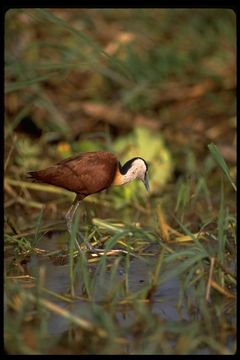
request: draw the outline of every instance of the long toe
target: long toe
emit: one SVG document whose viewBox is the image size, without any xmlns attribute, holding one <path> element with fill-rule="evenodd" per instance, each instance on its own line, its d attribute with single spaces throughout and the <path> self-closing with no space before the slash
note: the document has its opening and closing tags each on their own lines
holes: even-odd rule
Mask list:
<svg viewBox="0 0 240 360">
<path fill-rule="evenodd" d="M 77 236 L 77 237 L 80 242 L 85 244 L 90 252 L 94 252 L 98 251 L 99 253 L 99 251 L 103 252 L 105 250 L 101 249 L 96 249 L 91 245 L 89 241 L 84 238 L 80 231 L 78 231 Z"/>
<path fill-rule="evenodd" d="M 82 250 L 80 246 L 77 238 L 76 237 L 75 241 L 79 254 L 82 254 Z"/>
</svg>

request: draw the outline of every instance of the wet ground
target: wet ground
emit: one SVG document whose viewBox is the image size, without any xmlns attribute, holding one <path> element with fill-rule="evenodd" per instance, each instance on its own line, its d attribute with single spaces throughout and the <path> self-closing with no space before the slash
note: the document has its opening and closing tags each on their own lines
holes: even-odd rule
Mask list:
<svg viewBox="0 0 240 360">
<path fill-rule="evenodd" d="M 26 267 L 30 275 L 35 276 L 38 274 L 40 268 L 44 268 L 44 287 L 53 292 L 59 294 L 69 294 L 70 290 L 70 286 L 68 256 L 64 255 L 60 256 L 48 256 L 36 254 L 32 256 Z M 177 309 L 177 305 L 179 297 L 180 285 L 179 279 L 175 277 L 161 285 L 155 290 L 151 303 L 151 311 L 162 319 L 172 321 L 189 320 L 187 309 L 181 309 L 181 315 Z M 150 244 L 147 249 L 149 256 L 139 257 L 133 257 L 130 261 L 128 272 L 128 293 L 134 293 L 143 290 L 148 286 L 151 280 L 151 275 L 155 267 L 160 248 L 158 244 Z M 96 270 L 97 264 L 89 264 L 89 272 L 96 276 L 94 294 L 94 301 L 99 304 L 105 299 L 109 291 L 108 286 L 111 275 L 111 270 L 106 271 L 104 275 L 104 281 L 97 278 L 99 274 Z M 88 301 L 78 300 L 70 304 L 63 300 L 55 299 L 49 294 L 50 300 L 65 309 L 69 309 L 73 314 L 80 315 L 86 319 L 91 320 L 92 314 L 92 307 Z M 53 253 L 57 249 L 61 248 L 66 250 L 66 233 L 62 232 L 51 232 L 50 236 L 43 237 L 37 246 L 49 253 Z M 48 327 L 49 335 L 55 335 L 60 334 L 67 330 L 69 326 L 68 320 L 58 315 L 52 315 L 49 319 Z M 84 281 L 78 273 L 75 283 L 75 295 L 78 297 L 84 297 Z M 130 322 L 130 318 L 135 316 L 133 310 L 129 311 L 126 320 L 126 311 L 121 312 L 120 310 L 115 314 L 120 324 L 124 327 L 126 321 Z M 120 263 L 117 270 L 116 277 L 116 282 L 122 283 L 126 275 L 125 265 Z"/>
<path fill-rule="evenodd" d="M 143 252 L 135 255 L 117 254 L 109 256 L 96 255 L 85 252 L 85 269 L 89 278 L 87 282 L 82 267 L 82 259 L 76 251 L 74 259 L 75 280 L 73 287 L 70 275 L 69 234 L 64 230 L 50 231 L 43 236 L 36 245 L 35 251 L 25 263 L 25 271 L 35 279 L 33 288 L 25 289 L 31 293 L 40 290 L 37 294 L 42 299 L 48 301 L 52 308 L 44 319 L 46 332 L 48 341 L 58 344 L 57 348 L 51 346 L 41 351 L 48 353 L 48 349 L 52 348 L 55 354 L 61 345 L 60 354 L 70 351 L 74 354 L 91 353 L 92 349 L 102 349 L 102 344 L 97 345 L 87 341 L 86 349 L 82 348 L 83 343 L 81 328 L 60 311 L 66 312 L 72 316 L 102 329 L 102 323 L 97 320 L 102 315 L 109 318 L 117 328 L 117 333 L 113 336 L 115 340 L 118 336 L 125 341 L 120 347 L 114 348 L 113 352 L 130 354 L 139 353 L 159 353 L 158 344 L 160 338 L 167 339 L 166 346 L 160 353 L 175 353 L 178 337 L 165 335 L 170 328 L 169 333 L 182 335 L 186 326 L 202 320 L 199 311 L 199 303 L 196 299 L 197 294 L 193 286 L 183 291 L 183 279 L 188 273 L 176 275 L 169 277 L 169 273 L 173 270 L 174 262 L 168 263 L 162 262 L 159 280 L 153 287 L 153 279 L 162 251 L 161 245 L 154 242 L 147 242 Z M 144 334 L 148 331 L 148 326 L 158 339 L 145 343 Z M 212 354 L 211 349 L 205 345 L 199 347 L 195 353 L 204 354 Z M 228 315 L 224 313 L 224 317 L 229 317 L 229 324 L 235 324 L 235 311 L 231 311 Z M 73 345 L 76 349 L 69 347 L 69 335 L 74 332 L 74 340 Z M 234 336 L 229 336 L 228 349 L 234 348 Z M 162 283 L 161 279 L 168 274 L 168 279 Z M 32 323 L 34 333 L 36 324 Z M 154 328 L 155 319 L 157 328 Z M 94 328 L 89 333 L 94 333 Z M 79 336 L 81 341 L 76 340 Z M 171 246 L 172 251 L 175 246 Z M 160 334 L 162 330 L 164 335 Z"/>
</svg>

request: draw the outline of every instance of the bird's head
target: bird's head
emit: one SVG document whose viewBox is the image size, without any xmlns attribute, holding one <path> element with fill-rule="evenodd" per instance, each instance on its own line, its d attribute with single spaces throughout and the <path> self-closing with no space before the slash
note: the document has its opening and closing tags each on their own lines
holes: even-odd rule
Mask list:
<svg viewBox="0 0 240 360">
<path fill-rule="evenodd" d="M 140 179 L 144 184 L 147 191 L 149 191 L 150 190 L 148 180 L 147 174 L 148 172 L 148 166 L 145 160 L 139 157 L 134 157 L 136 158 L 131 159 L 128 161 L 121 167 L 120 172 L 124 179 L 124 183 L 130 182 L 131 181 L 135 179 Z"/>
</svg>

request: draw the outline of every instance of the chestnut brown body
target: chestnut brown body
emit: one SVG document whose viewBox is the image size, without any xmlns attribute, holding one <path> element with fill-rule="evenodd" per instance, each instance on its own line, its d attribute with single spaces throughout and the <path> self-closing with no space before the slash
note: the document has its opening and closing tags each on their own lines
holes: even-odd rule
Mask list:
<svg viewBox="0 0 240 360">
<path fill-rule="evenodd" d="M 82 199 L 91 194 L 99 192 L 111 186 L 115 178 L 119 168 L 119 163 L 116 157 L 110 152 L 99 151 L 97 152 L 93 152 L 81 153 L 61 161 L 50 167 L 43 170 L 33 172 L 29 172 L 30 176 L 35 180 L 60 187 L 76 193 L 79 199 Z"/>
</svg>

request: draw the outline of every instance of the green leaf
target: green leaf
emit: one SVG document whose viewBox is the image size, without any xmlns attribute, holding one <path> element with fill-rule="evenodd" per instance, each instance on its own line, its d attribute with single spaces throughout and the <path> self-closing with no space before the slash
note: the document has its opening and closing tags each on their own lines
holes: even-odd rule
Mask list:
<svg viewBox="0 0 240 360">
<path fill-rule="evenodd" d="M 237 190 L 236 186 L 234 183 L 231 178 L 229 171 L 229 169 L 223 157 L 215 144 L 212 143 L 208 145 L 208 147 L 210 151 L 212 156 L 227 178 L 233 187 L 236 192 Z"/>
</svg>

